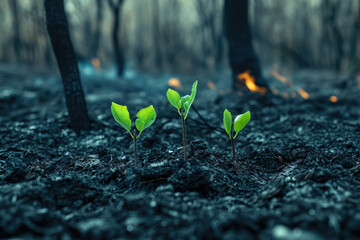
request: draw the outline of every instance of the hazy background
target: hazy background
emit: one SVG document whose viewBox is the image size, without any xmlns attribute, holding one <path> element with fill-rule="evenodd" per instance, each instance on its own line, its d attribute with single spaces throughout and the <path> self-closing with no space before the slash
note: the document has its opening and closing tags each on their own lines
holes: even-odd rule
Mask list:
<svg viewBox="0 0 360 240">
<path fill-rule="evenodd" d="M 350 71 L 360 71 L 360 0 L 254 0 L 250 0 L 250 17 L 255 47 L 264 66 L 283 65 L 289 68 L 308 68 Z M 150 72 L 168 71 L 177 72 L 206 71 L 227 65 L 227 52 L 222 23 L 223 0 L 125 0 L 122 8 L 119 34 L 126 61 L 126 66 Z M 44 19 L 43 0 L 0 0 L 0 62 L 27 65 L 40 70 L 54 69 L 56 66 L 51 47 L 47 38 Z M 71 36 L 79 60 L 92 62 L 100 67 L 113 65 L 114 53 L 111 40 L 113 16 L 107 0 L 65 0 Z"/>
</svg>

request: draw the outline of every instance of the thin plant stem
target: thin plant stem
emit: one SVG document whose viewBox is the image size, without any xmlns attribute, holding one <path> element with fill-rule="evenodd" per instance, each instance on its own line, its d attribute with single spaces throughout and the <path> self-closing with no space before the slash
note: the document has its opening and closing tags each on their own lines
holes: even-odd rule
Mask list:
<svg viewBox="0 0 360 240">
<path fill-rule="evenodd" d="M 234 138 L 232 136 L 231 139 L 231 143 L 232 147 L 233 159 L 234 163 L 236 161 L 235 150 Z"/>
<path fill-rule="evenodd" d="M 184 112 L 182 110 L 181 114 L 182 126 L 183 137 L 184 149 L 184 161 L 187 161 L 187 151 L 186 136 L 186 128 L 184 116 Z"/>
<path fill-rule="evenodd" d="M 134 139 L 133 144 L 134 142 L 134 155 L 136 167 L 138 167 L 137 151 L 137 139 L 136 130 L 134 130 L 133 139 Z"/>
</svg>

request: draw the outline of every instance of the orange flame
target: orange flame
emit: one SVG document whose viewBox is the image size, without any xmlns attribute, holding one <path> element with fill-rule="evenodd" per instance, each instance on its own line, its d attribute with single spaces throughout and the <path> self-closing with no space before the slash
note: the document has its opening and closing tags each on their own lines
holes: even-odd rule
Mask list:
<svg viewBox="0 0 360 240">
<path fill-rule="evenodd" d="M 213 90 L 217 88 L 216 87 L 214 83 L 210 81 L 207 83 L 207 85 L 208 87 Z"/>
<path fill-rule="evenodd" d="M 299 88 L 298 91 L 299 95 L 305 99 L 308 99 L 309 98 L 309 94 L 305 91 L 303 89 Z"/>
<path fill-rule="evenodd" d="M 261 94 L 263 95 L 267 92 L 267 88 L 261 87 L 256 85 L 254 77 L 250 75 L 250 71 L 246 71 L 246 72 L 240 74 L 236 77 L 240 80 L 243 80 L 248 89 L 252 92 L 256 92 Z"/>
<path fill-rule="evenodd" d="M 99 59 L 97 58 L 92 58 L 91 60 L 91 64 L 97 69 L 99 69 L 101 67 L 101 63 Z"/>
<path fill-rule="evenodd" d="M 176 78 L 170 78 L 168 81 L 168 85 L 178 89 L 181 89 L 182 87 L 180 81 Z"/>
<path fill-rule="evenodd" d="M 330 101 L 334 103 L 338 101 L 338 98 L 335 96 L 331 96 L 329 99 Z"/>
</svg>

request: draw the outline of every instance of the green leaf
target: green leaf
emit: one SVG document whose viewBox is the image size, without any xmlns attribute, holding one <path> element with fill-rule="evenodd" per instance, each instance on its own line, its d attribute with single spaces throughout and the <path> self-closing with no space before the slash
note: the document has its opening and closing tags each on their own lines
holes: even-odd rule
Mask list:
<svg viewBox="0 0 360 240">
<path fill-rule="evenodd" d="M 168 89 L 167 93 L 167 97 L 169 101 L 175 108 L 179 110 L 181 106 L 180 100 L 180 96 L 179 93 L 171 89 Z"/>
<path fill-rule="evenodd" d="M 192 87 L 192 89 L 190 97 L 190 102 L 186 101 L 186 103 L 184 103 L 184 109 L 186 113 L 184 119 L 186 119 L 188 115 L 190 109 L 195 99 L 197 88 L 198 81 L 195 81 Z"/>
<path fill-rule="evenodd" d="M 248 110 L 246 113 L 239 115 L 235 118 L 234 123 L 234 130 L 236 133 L 234 137 L 235 139 L 237 135 L 244 127 L 245 127 L 250 120 L 251 116 L 250 112 Z"/>
<path fill-rule="evenodd" d="M 138 138 L 141 134 L 143 130 L 147 128 L 154 123 L 155 120 L 157 115 L 156 116 L 156 112 L 153 106 L 152 105 L 150 106 L 142 109 L 138 112 L 136 116 L 138 117 L 135 122 L 136 128 L 138 129 L 139 133 L 137 137 Z"/>
<path fill-rule="evenodd" d="M 181 97 L 181 108 L 184 110 L 185 114 L 186 112 L 189 108 L 191 101 L 191 96 L 188 95 L 184 95 L 186 96 Z"/>
<path fill-rule="evenodd" d="M 231 139 L 232 121 L 232 116 L 230 112 L 226 109 L 225 110 L 223 116 L 223 121 L 225 129 L 225 130 L 228 134 L 230 139 Z"/>
<path fill-rule="evenodd" d="M 125 129 L 129 132 L 132 137 L 133 137 L 131 133 L 130 132 L 131 125 L 131 121 L 128 110 L 127 111 L 127 106 L 123 106 L 112 102 L 111 109 L 112 114 L 115 120 Z"/>
</svg>

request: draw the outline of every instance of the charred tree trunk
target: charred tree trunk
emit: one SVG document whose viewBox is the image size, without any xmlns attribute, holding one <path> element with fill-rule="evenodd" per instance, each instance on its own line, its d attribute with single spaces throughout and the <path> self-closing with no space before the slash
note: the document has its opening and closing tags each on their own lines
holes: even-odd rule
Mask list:
<svg viewBox="0 0 360 240">
<path fill-rule="evenodd" d="M 152 5 L 153 15 L 152 19 L 154 43 L 155 64 L 155 68 L 160 69 L 162 69 L 163 65 L 163 57 L 162 50 L 161 48 L 159 39 L 163 37 L 161 33 L 160 27 L 159 12 L 160 12 L 159 9 L 160 8 L 158 0 L 155 0 Z"/>
<path fill-rule="evenodd" d="M 112 40 L 113 38 L 113 45 L 115 52 L 117 65 L 118 67 L 118 74 L 120 77 L 123 73 L 124 69 L 124 59 L 121 47 L 120 48 L 118 33 L 119 33 L 120 25 L 120 13 L 119 8 L 114 8 L 114 22 Z"/>
<path fill-rule="evenodd" d="M 70 117 L 72 130 L 73 129 L 78 135 L 81 130 L 88 130 L 90 127 L 90 121 L 88 115 L 86 103 L 81 83 L 77 60 L 68 29 L 68 24 L 64 8 L 64 0 L 45 0 L 44 2 L 46 17 L 46 25 L 56 59 L 63 83 L 67 109 Z"/>
<path fill-rule="evenodd" d="M 224 50 L 223 43 L 223 30 L 221 30 L 216 39 L 216 46 L 215 59 L 216 67 L 218 68 L 222 65 L 223 61 Z"/>
<path fill-rule="evenodd" d="M 14 49 L 16 60 L 17 61 L 19 62 L 21 60 L 21 56 L 22 50 L 21 52 L 20 26 L 20 21 L 19 17 L 18 4 L 17 0 L 11 0 L 10 3 L 11 8 L 13 16 L 14 28 L 14 35 L 13 39 Z"/>
<path fill-rule="evenodd" d="M 213 33 L 214 26 L 210 25 L 213 23 L 214 19 L 211 19 L 214 17 L 211 12 L 216 10 L 212 8 L 214 6 L 210 5 L 214 2 L 213 1 L 203 0 L 197 0 L 196 3 L 197 10 L 200 23 L 199 30 L 200 30 L 201 38 L 201 47 L 203 58 L 206 60 L 202 63 L 204 68 L 208 67 L 208 62 L 207 60 L 212 57 L 212 52 L 214 48 L 213 42 L 214 43 Z"/>
<path fill-rule="evenodd" d="M 333 53 L 329 60 L 331 65 L 337 70 L 341 70 L 341 65 L 343 58 L 344 53 L 343 46 L 343 38 L 337 23 L 338 13 L 340 6 L 340 2 L 336 2 L 328 0 L 324 0 L 323 5 L 322 14 L 324 27 L 325 31 L 323 35 L 324 37 L 324 43 L 328 43 L 328 47 L 331 48 L 329 52 Z"/>
<path fill-rule="evenodd" d="M 112 36 L 113 48 L 115 52 L 116 61 L 117 65 L 117 71 L 119 76 L 123 75 L 125 63 L 123 52 L 122 45 L 119 41 L 119 37 L 118 36 L 120 28 L 121 13 L 122 3 L 123 5 L 123 0 L 119 0 L 115 1 L 110 0 L 108 1 L 113 13 L 114 20 L 112 32 Z"/>
<path fill-rule="evenodd" d="M 226 38 L 227 38 L 229 49 L 228 54 L 230 65 L 232 69 L 234 78 L 233 87 L 236 88 L 236 75 L 243 72 L 250 70 L 252 76 L 254 76 L 256 84 L 262 86 L 267 87 L 267 83 L 263 78 L 261 69 L 259 61 L 253 48 L 252 41 L 252 36 L 250 31 L 250 27 L 248 17 L 248 0 L 225 0 L 224 5 L 224 18 Z"/>
<path fill-rule="evenodd" d="M 101 28 L 103 16 L 102 12 L 103 8 L 102 9 L 103 4 L 102 0 L 96 0 L 97 11 L 96 16 L 96 24 L 94 33 L 93 37 L 92 48 L 92 55 L 98 57 L 99 54 L 98 54 L 100 42 L 101 34 Z"/>
<path fill-rule="evenodd" d="M 223 21 L 218 22 L 218 14 L 224 16 L 223 12 L 219 13 L 218 5 L 220 1 L 214 0 L 196 0 L 195 4 L 199 20 L 199 25 L 196 29 L 196 34 L 201 35 L 199 36 L 201 43 L 201 58 L 206 59 L 206 61 L 202 61 L 201 67 L 206 68 L 210 66 L 214 67 L 215 69 L 220 67 L 222 65 L 223 57 L 223 37 L 224 33 L 223 28 Z"/>
</svg>

